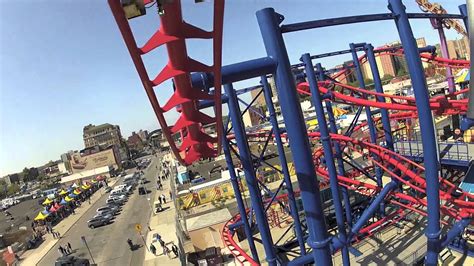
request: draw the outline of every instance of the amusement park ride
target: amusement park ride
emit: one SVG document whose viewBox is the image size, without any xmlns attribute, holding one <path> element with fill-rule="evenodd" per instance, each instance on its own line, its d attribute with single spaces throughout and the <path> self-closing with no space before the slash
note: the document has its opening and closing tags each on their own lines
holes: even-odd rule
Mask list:
<svg viewBox="0 0 474 266">
<path fill-rule="evenodd" d="M 226 66 L 221 65 L 224 1 L 214 0 L 213 31 L 206 31 L 183 21 L 180 0 L 121 0 L 108 0 L 109 4 L 164 134 L 177 160 L 185 166 L 202 159 L 217 156 L 222 148 L 229 169 L 239 211 L 224 227 L 222 238 L 236 260 L 246 265 L 279 264 L 298 265 L 313 263 L 320 265 L 332 265 L 332 254 L 341 252 L 344 265 L 350 265 L 350 256 L 361 255 L 352 245 L 378 230 L 414 213 L 428 218 L 425 233 L 428 242 L 424 264 L 436 266 L 441 251 L 461 236 L 473 222 L 474 208 L 474 196 L 469 189 L 469 176 L 474 174 L 470 158 L 451 157 L 449 162 L 442 161 L 433 121 L 433 116 L 462 116 L 466 130 L 472 122 L 468 108 L 468 100 L 463 97 L 469 90 L 467 84 L 456 92 L 450 69 L 469 68 L 470 61 L 449 59 L 442 44 L 445 39 L 442 26 L 437 27 L 441 40 L 441 56 L 437 56 L 434 47 L 418 48 L 409 21 L 413 19 L 430 19 L 433 25 L 449 25 L 462 34 L 466 32 L 456 20 L 462 20 L 468 29 L 468 16 L 466 4 L 459 7 L 460 14 L 449 14 L 427 1 L 415 1 L 432 13 L 407 13 L 401 0 L 388 0 L 389 13 L 325 19 L 283 25 L 284 17 L 271 8 L 262 9 L 256 13 L 267 56 Z M 348 50 L 315 55 L 303 54 L 299 64 L 291 66 L 283 37 L 286 33 L 339 25 L 391 19 L 395 23 L 401 42 L 401 47 L 375 49 L 370 43 L 351 43 Z M 414 93 L 413 97 L 385 94 L 375 58 L 384 54 L 405 57 Z M 262 141 L 265 148 L 271 143 L 277 146 L 281 169 L 277 169 L 284 177 L 276 191 L 270 191 L 270 199 L 262 199 L 261 188 L 268 189 L 256 177 L 255 167 L 267 164 L 263 159 L 264 151 L 260 154 L 252 154 L 248 141 Z M 265 99 L 269 115 L 266 119 L 273 126 L 271 131 L 247 132 L 243 124 L 240 103 L 244 102 L 239 96 L 252 90 L 259 90 Z M 393 121 L 405 122 L 416 120 L 420 129 L 422 153 L 403 155 L 395 144 Z M 275 203 L 284 203 L 285 209 L 291 217 L 294 236 L 293 242 L 280 245 L 274 241 L 268 219 L 268 209 Z M 160 19 L 160 27 L 142 47 L 137 46 L 128 19 L 144 15 L 146 8 L 156 4 Z M 422 61 L 447 68 L 449 94 L 440 96 L 429 97 Z M 209 66 L 188 57 L 185 40 L 190 38 L 213 39 L 213 65 Z M 168 63 L 155 78 L 150 78 L 141 57 L 160 46 L 166 46 L 169 58 Z M 338 133 L 333 111 L 333 104 L 358 107 L 356 118 L 344 133 Z M 325 219 L 320 194 L 321 183 L 329 186 L 336 220 L 335 233 L 330 234 Z M 316 112 L 319 127 L 317 131 L 307 131 L 298 95 L 310 96 Z M 346 53 L 352 55 L 353 64 L 343 69 L 327 70 L 313 60 Z M 251 201 L 251 208 L 245 208 L 232 156 L 237 157 L 243 170 Z M 172 78 L 175 91 L 164 105 L 159 104 L 156 93 L 161 83 Z M 367 198 L 367 206 L 360 215 L 353 215 L 349 193 L 357 193 Z M 348 153 L 361 155 L 371 161 L 371 166 L 363 169 L 356 167 L 346 168 Z M 281 129 L 276 114 L 268 77 L 275 79 L 277 95 L 285 125 Z M 284 146 L 288 141 L 300 190 L 293 189 Z M 232 83 L 260 76 L 261 84 L 247 89 L 235 90 Z M 339 83 L 339 77 L 354 70 L 360 84 L 358 88 Z M 370 64 L 375 90 L 369 90 L 363 80 L 362 63 Z M 242 249 L 234 238 L 235 232 L 244 228 L 249 254 Z M 174 125 L 169 125 L 163 114 L 174 110 L 178 111 L 179 117 Z M 204 132 L 203 126 L 216 123 L 216 136 Z M 222 120 L 222 104 L 228 104 L 230 122 Z M 213 106 L 214 118 L 200 110 Z M 365 123 L 358 122 L 359 116 L 364 109 L 367 117 Z M 376 182 L 366 182 L 356 177 L 364 175 Z M 264 254 L 257 252 L 256 241 L 263 246 Z M 294 75 L 296 68 L 304 69 L 303 74 Z M 252 100 L 244 111 L 252 111 Z M 450 146 L 468 144 L 452 142 Z M 177 134 L 181 135 L 177 141 L 172 136 Z M 302 207 L 297 206 L 297 201 L 302 201 Z M 321 143 L 313 148 L 311 143 Z M 222 83 L 225 93 L 221 93 Z"/>
</svg>

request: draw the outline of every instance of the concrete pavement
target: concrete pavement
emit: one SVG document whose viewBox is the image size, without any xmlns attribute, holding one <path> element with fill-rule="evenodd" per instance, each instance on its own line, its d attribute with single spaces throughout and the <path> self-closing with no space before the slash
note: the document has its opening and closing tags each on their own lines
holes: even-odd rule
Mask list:
<svg viewBox="0 0 474 266">
<path fill-rule="evenodd" d="M 145 254 L 144 266 L 161 265 L 180 265 L 179 256 L 177 259 L 171 251 L 171 247 L 172 243 L 178 246 L 178 239 L 176 234 L 175 215 L 175 208 L 173 200 L 169 198 L 169 193 L 171 189 L 170 182 L 173 182 L 174 171 L 172 171 L 171 177 L 167 180 L 162 181 L 163 185 L 163 191 L 158 191 L 155 195 L 155 200 L 158 200 L 158 195 L 165 194 L 167 203 L 162 205 L 166 210 L 157 214 L 152 214 L 149 224 L 152 230 L 147 233 L 146 242 L 149 247 L 152 243 L 156 248 L 157 252 L 155 257 L 151 252 L 147 251 Z M 163 255 L 163 250 L 158 242 L 152 236 L 156 234 L 161 235 L 162 239 L 170 250 L 169 256 Z"/>
<path fill-rule="evenodd" d="M 87 211 L 91 206 L 101 198 L 104 193 L 104 188 L 100 188 L 99 190 L 94 193 L 91 197 L 91 204 L 86 203 L 75 209 L 75 214 L 70 215 L 60 222 L 60 223 L 53 227 L 54 231 L 58 232 L 62 235 L 66 234 L 69 230 Z M 28 250 L 20 256 L 20 265 L 37 265 L 40 260 L 44 257 L 59 240 L 60 239 L 54 239 L 51 234 L 47 234 L 43 236 L 45 241 L 38 247 L 36 249 Z M 113 186 L 117 182 L 117 178 L 112 181 L 109 181 L 109 185 Z"/>
<path fill-rule="evenodd" d="M 145 195 L 139 195 L 137 187 L 134 192 L 128 199 L 119 215 L 117 215 L 111 224 L 92 229 L 88 228 L 87 222 L 96 212 L 95 210 L 105 204 L 108 194 L 106 194 L 92 206 L 82 218 L 76 222 L 72 228 L 58 241 L 37 265 L 53 265 L 55 260 L 59 255 L 57 250 L 60 245 L 64 245 L 70 242 L 73 248 L 73 256 L 84 258 L 91 260 L 91 256 L 81 239 L 81 235 L 85 237 L 95 263 L 99 265 L 142 265 L 146 249 L 142 240 L 135 230 L 135 226 L 138 222 L 145 228 L 150 216 L 150 209 Z M 152 190 L 157 170 L 156 167 L 157 158 L 154 156 L 152 162 L 148 168 L 144 170 L 144 178 L 149 181 L 145 186 L 148 190 Z M 132 251 L 126 242 L 127 238 L 131 239 L 137 248 Z"/>
</svg>

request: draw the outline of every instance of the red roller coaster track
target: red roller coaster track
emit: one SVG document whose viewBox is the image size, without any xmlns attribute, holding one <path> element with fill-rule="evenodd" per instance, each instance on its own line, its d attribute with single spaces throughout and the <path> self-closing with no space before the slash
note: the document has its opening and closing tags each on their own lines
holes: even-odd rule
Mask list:
<svg viewBox="0 0 474 266">
<path fill-rule="evenodd" d="M 340 143 L 354 153 L 364 154 L 372 163 L 385 171 L 391 178 L 395 179 L 405 186 L 405 192 L 409 189 L 421 195 L 425 194 L 426 182 L 423 177 L 424 167 L 394 152 L 366 141 L 364 138 L 358 139 L 337 134 L 331 134 L 331 139 Z M 403 119 L 416 117 L 415 99 L 411 97 L 384 94 L 353 87 L 343 84 L 325 81 L 318 84 L 321 93 L 332 93 L 331 101 L 352 105 L 389 109 L 399 111 L 390 115 L 390 119 Z M 441 209 L 441 213 L 458 220 L 464 217 L 474 217 L 474 196 L 460 189 L 450 182 L 440 177 L 440 197 L 443 202 Z M 391 192 L 386 198 L 391 203 L 399 206 L 406 210 L 426 216 L 427 200 L 399 192 Z M 430 107 L 439 115 L 449 115 L 466 113 L 467 108 L 467 100 L 451 100 L 444 96 L 439 96 L 430 99 Z M 241 216 L 236 215 L 226 224 L 222 232 L 222 236 L 225 244 L 241 264 L 260 265 L 240 248 L 233 238 L 233 232 L 229 229 L 229 225 L 239 221 Z M 339 185 L 356 192 L 368 196 L 374 196 L 382 189 L 376 185 L 354 179 L 361 174 L 357 171 L 346 176 L 338 176 Z M 323 179 L 323 184 L 328 184 L 329 178 L 327 171 L 322 161 L 323 149 L 319 147 L 313 154 L 316 171 Z M 384 225 L 394 224 L 395 220 L 390 215 L 362 229 L 361 233 L 373 232 L 382 229 Z M 299 83 L 297 89 L 299 93 L 310 95 L 308 83 Z M 308 136 L 315 140 L 319 139 L 319 132 L 308 132 Z M 356 127 L 354 131 L 360 130 L 366 126 L 367 121 Z M 248 134 L 252 137 L 266 136 L 264 131 L 257 134 Z M 376 96 L 381 96 L 385 99 L 385 103 L 376 101 Z M 467 89 L 456 93 L 455 95 L 466 93 Z M 453 192 L 457 192 L 457 196 L 453 196 Z M 448 225 L 445 221 L 441 221 L 444 225 Z M 371 156 L 375 155 L 378 159 Z M 288 195 L 280 195 L 284 197 Z"/>
<path fill-rule="evenodd" d="M 144 46 L 139 48 L 136 43 L 131 29 L 119 0 L 108 0 L 109 4 L 140 77 L 148 97 L 166 138 L 176 158 L 183 164 L 187 165 L 201 158 L 212 157 L 216 156 L 220 151 L 221 142 L 219 140 L 222 135 L 221 73 L 222 41 L 224 0 L 214 0 L 213 31 L 209 32 L 183 21 L 181 10 L 181 2 L 177 0 L 163 3 L 164 14 L 160 16 L 160 27 Z M 213 66 L 208 66 L 189 57 L 187 53 L 185 40 L 190 38 L 213 39 Z M 168 52 L 169 60 L 167 64 L 155 78 L 151 80 L 144 65 L 142 56 L 164 44 Z M 215 77 L 214 88 L 214 94 L 209 94 L 191 87 L 190 72 L 213 72 Z M 175 90 L 164 106 L 160 106 L 155 93 L 155 87 L 172 78 Z M 214 118 L 199 111 L 197 101 L 205 99 L 215 101 Z M 163 114 L 175 108 L 179 113 L 179 118 L 173 126 L 169 127 Z M 202 126 L 216 122 L 217 138 L 203 132 Z M 179 148 L 172 135 L 180 132 L 182 142 Z"/>
</svg>

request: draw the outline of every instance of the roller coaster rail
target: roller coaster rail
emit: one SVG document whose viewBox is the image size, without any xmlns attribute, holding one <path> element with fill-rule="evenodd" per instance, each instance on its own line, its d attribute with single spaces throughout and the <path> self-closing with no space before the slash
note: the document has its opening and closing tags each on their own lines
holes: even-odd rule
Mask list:
<svg viewBox="0 0 474 266">
<path fill-rule="evenodd" d="M 469 66 L 470 61 L 449 59 L 437 56 L 432 49 L 417 49 L 409 19 L 462 19 L 466 24 L 467 14 L 444 14 L 406 13 L 402 0 L 388 0 L 390 13 L 326 19 L 283 25 L 284 17 L 270 7 L 257 12 L 257 19 L 267 53 L 265 57 L 221 67 L 223 1 L 214 1 L 214 32 L 205 32 L 182 21 L 180 1 L 163 2 L 160 29 L 143 48 L 138 48 L 119 1 L 109 0 L 111 8 L 154 110 L 177 159 L 183 164 L 189 164 L 199 159 L 217 156 L 221 144 L 228 165 L 239 211 L 224 227 L 222 234 L 223 241 L 240 264 L 259 265 L 264 257 L 267 265 L 315 263 L 319 265 L 332 265 L 332 254 L 341 251 L 344 265 L 350 265 L 350 254 L 359 255 L 353 244 L 409 215 L 415 214 L 427 217 L 426 237 L 427 241 L 425 264 L 437 265 L 439 253 L 471 223 L 474 212 L 474 197 L 439 175 L 440 163 L 432 115 L 466 115 L 468 100 L 457 100 L 455 96 L 469 91 L 452 92 L 447 96 L 429 97 L 422 66 L 422 61 L 449 68 L 463 68 Z M 299 64 L 291 66 L 282 34 L 325 27 L 390 19 L 396 24 L 402 47 L 374 49 L 369 43 L 350 44 L 350 49 L 317 55 L 304 54 Z M 405 56 L 414 92 L 414 97 L 389 95 L 383 92 L 375 56 L 384 55 Z M 390 120 L 400 121 L 418 118 L 421 135 L 423 166 L 395 152 Z M 273 127 L 270 131 L 247 132 L 243 124 L 239 102 L 246 102 L 237 96 L 252 90 L 262 90 L 269 112 L 267 119 Z M 259 166 L 269 164 L 262 158 L 270 140 L 277 146 L 282 169 L 277 169 L 284 177 L 277 189 L 273 191 L 257 180 L 255 172 Z M 294 242 L 283 245 L 273 240 L 268 211 L 273 204 L 281 204 L 293 221 L 295 236 Z M 357 115 L 346 135 L 337 134 L 332 103 L 360 106 L 358 114 L 365 108 L 368 120 L 360 124 Z M 188 58 L 184 42 L 185 38 L 213 38 L 214 65 L 210 67 Z M 148 78 L 141 56 L 161 44 L 166 45 L 170 62 L 154 81 Z M 354 64 L 338 70 L 324 70 L 321 64 L 312 65 L 314 59 L 351 52 Z M 299 94 L 310 95 L 318 121 L 319 132 L 307 131 L 299 101 Z M 322 188 L 331 189 L 337 227 L 336 234 L 329 234 L 320 195 Z M 162 108 L 159 104 L 153 87 L 172 77 L 176 89 L 172 97 Z M 245 208 L 231 156 L 239 158 L 251 199 L 251 208 Z M 356 218 L 352 212 L 348 191 L 372 198 L 370 203 Z M 271 91 L 267 79 L 273 76 L 285 126 L 280 128 L 273 105 Z M 344 169 L 348 153 L 361 155 L 372 163 L 372 167 L 363 169 L 354 164 L 351 169 Z M 300 191 L 293 190 L 284 146 L 289 143 Z M 368 90 L 363 82 L 361 63 L 368 63 L 372 69 L 375 91 Z M 261 85 L 237 91 L 233 87 L 233 83 L 255 77 L 261 77 Z M 246 254 L 234 239 L 234 232 L 243 227 L 251 254 Z M 336 79 L 354 70 L 361 87 L 356 88 L 341 83 Z M 163 115 L 175 107 L 181 115 L 174 126 L 169 127 Z M 254 138 L 265 143 L 261 154 L 252 154 L 248 141 Z M 204 133 L 201 126 L 216 122 L 217 139 Z M 303 67 L 307 81 L 296 84 L 293 69 Z M 228 104 L 230 121 L 222 121 L 221 104 Z M 214 106 L 215 118 L 211 118 L 199 110 Z M 171 136 L 180 132 L 182 144 L 179 148 Z M 364 182 L 357 179 L 361 175 L 368 175 L 375 183 Z M 296 204 L 297 199 L 301 199 L 304 215 L 299 214 Z M 263 247 L 265 256 L 257 252 L 256 239 Z M 289 245 L 298 250 L 289 261 Z M 383 186 L 382 173 L 390 177 L 390 182 Z M 269 193 L 269 199 L 262 200 L 261 188 Z M 253 111 L 252 102 L 246 105 L 244 112 Z M 311 143 L 321 142 L 322 146 L 313 150 Z M 380 117 L 374 117 L 373 109 L 380 108 Z M 259 229 L 260 239 L 252 233 L 255 226 Z M 442 217 L 450 217 L 455 224 L 446 222 Z M 378 143 L 382 138 L 386 141 L 384 148 Z M 221 95 L 221 84 L 224 84 L 225 93 Z M 378 123 L 382 124 L 382 130 L 375 128 Z M 442 225 L 448 231 L 442 235 Z M 287 191 L 281 194 L 285 183 Z M 377 221 L 367 222 L 375 216 Z M 364 137 L 353 137 L 357 133 Z"/>
</svg>

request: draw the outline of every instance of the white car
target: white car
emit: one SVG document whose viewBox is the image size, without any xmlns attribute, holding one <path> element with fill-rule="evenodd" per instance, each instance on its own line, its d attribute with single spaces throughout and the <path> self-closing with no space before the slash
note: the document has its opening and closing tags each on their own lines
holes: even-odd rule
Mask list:
<svg viewBox="0 0 474 266">
<path fill-rule="evenodd" d="M 115 199 L 118 200 L 123 201 L 127 198 L 126 197 L 125 195 L 111 195 L 107 198 L 111 199 Z"/>
</svg>

